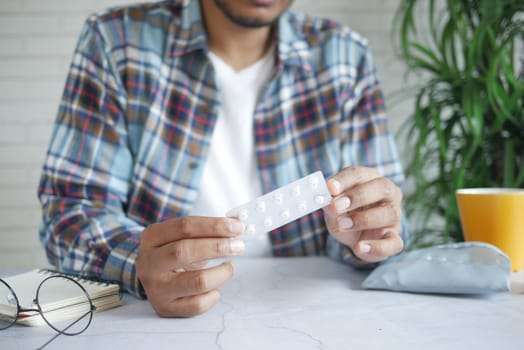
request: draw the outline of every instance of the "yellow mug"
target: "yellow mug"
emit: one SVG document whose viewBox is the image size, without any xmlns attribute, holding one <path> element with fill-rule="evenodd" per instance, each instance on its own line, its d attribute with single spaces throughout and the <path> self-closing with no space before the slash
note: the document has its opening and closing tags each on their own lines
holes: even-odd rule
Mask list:
<svg viewBox="0 0 524 350">
<path fill-rule="evenodd" d="M 489 243 L 499 248 L 510 257 L 512 271 L 520 271 L 524 265 L 524 189 L 510 188 L 470 188 L 456 190 L 456 196 L 463 233 L 465 241 L 477 241 Z"/>
</svg>

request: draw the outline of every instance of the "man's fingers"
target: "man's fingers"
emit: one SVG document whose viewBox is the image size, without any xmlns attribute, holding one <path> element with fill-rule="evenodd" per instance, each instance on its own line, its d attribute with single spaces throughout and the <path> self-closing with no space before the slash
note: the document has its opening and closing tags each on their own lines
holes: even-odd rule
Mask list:
<svg viewBox="0 0 524 350">
<path fill-rule="evenodd" d="M 353 250 L 354 254 L 364 261 L 373 262 L 381 261 L 392 255 L 399 253 L 403 248 L 403 242 L 399 233 L 402 219 L 402 191 L 394 182 L 380 175 L 377 169 L 365 167 L 347 167 L 329 179 L 327 184 L 331 194 L 334 198 L 328 208 L 324 208 L 325 219 L 329 232 L 340 242 Z"/>
<path fill-rule="evenodd" d="M 398 206 L 390 203 L 375 207 L 366 208 L 366 210 L 358 210 L 350 212 L 348 215 L 340 215 L 337 219 L 337 223 L 338 229 L 342 232 L 346 231 L 365 230 L 369 230 L 396 225 L 401 219 L 402 213 L 402 209 Z"/>
<path fill-rule="evenodd" d="M 149 246 L 155 247 L 159 247 L 171 242 L 187 238 L 222 237 L 232 237 L 244 232 L 244 226 L 241 221 L 233 218 L 220 218 L 206 217 L 189 216 L 185 217 L 172 219 L 149 226 L 142 234 L 142 241 Z"/>
<path fill-rule="evenodd" d="M 198 295 L 189 296 L 172 300 L 164 307 L 155 310 L 160 317 L 189 317 L 198 315 L 203 313 L 210 309 L 220 301 L 220 294 L 218 290 L 211 290 L 211 291 Z"/>
<path fill-rule="evenodd" d="M 399 235 L 392 232 L 387 232 L 380 240 L 360 240 L 353 248 L 353 253 L 361 259 L 370 262 L 378 262 L 401 252 L 404 246 L 402 238 Z"/>
<path fill-rule="evenodd" d="M 176 279 L 176 286 L 172 286 L 177 289 L 177 299 L 188 296 L 204 294 L 216 289 L 232 278 L 234 271 L 232 263 L 226 262 L 217 266 L 202 270 L 188 271 L 180 273 Z"/>
<path fill-rule="evenodd" d="M 339 214 L 383 202 L 400 202 L 402 198 L 402 193 L 399 187 L 394 184 L 391 180 L 383 177 L 379 177 L 345 190 L 345 191 L 333 200 L 331 205 L 334 209 Z"/>
<path fill-rule="evenodd" d="M 355 186 L 369 181 L 376 178 L 381 177 L 376 169 L 364 167 L 347 167 L 337 174 L 332 177 L 327 181 L 327 185 L 330 192 L 333 196 L 337 196 L 341 194 L 346 190 Z"/>
<path fill-rule="evenodd" d="M 175 270 L 181 268 L 190 268 L 194 263 L 217 258 L 232 256 L 237 256 L 243 254 L 245 250 L 245 245 L 242 239 L 236 238 L 200 238 L 198 239 L 184 239 L 166 244 L 157 249 L 156 254 L 157 264 L 157 268 L 164 271 L 171 270 Z"/>
<path fill-rule="evenodd" d="M 153 305 L 157 305 L 156 311 L 160 314 L 160 309 L 165 309 L 169 303 L 174 300 L 195 295 L 205 294 L 219 287 L 232 278 L 234 270 L 231 262 L 225 262 L 217 266 L 199 270 L 185 270 L 181 269 L 177 272 L 173 271 L 155 276 L 155 280 L 148 280 L 149 284 L 152 288 L 148 294 L 148 298 Z"/>
</svg>

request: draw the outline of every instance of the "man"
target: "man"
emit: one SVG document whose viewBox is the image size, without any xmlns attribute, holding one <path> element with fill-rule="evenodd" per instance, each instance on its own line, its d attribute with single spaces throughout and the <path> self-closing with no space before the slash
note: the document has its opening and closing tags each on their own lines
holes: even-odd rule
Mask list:
<svg viewBox="0 0 524 350">
<path fill-rule="evenodd" d="M 196 0 L 188 1 L 167 1 L 112 10 L 90 17 L 82 31 L 70 70 L 38 192 L 44 209 L 40 235 L 50 261 L 62 270 L 93 274 L 103 278 L 120 281 L 129 292 L 148 299 L 160 317 L 194 316 L 211 308 L 219 299 L 218 289 L 234 275 L 231 262 L 205 268 L 206 261 L 266 249 L 277 256 L 326 254 L 355 266 L 378 262 L 403 250 L 401 199 L 402 172 L 384 112 L 384 104 L 372 57 L 364 39 L 332 21 L 311 19 L 286 11 L 293 0 Z M 270 233 L 271 247 L 246 247 L 241 236 L 245 228 L 239 220 L 222 217 L 229 208 L 318 170 L 324 171 L 333 200 L 329 206 Z"/>
</svg>

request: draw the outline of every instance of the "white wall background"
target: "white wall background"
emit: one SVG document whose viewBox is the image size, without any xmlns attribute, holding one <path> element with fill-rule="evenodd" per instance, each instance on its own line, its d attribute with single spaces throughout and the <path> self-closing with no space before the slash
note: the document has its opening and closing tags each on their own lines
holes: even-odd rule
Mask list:
<svg viewBox="0 0 524 350">
<path fill-rule="evenodd" d="M 65 77 L 79 31 L 87 15 L 92 12 L 110 6 L 140 1 L 131 0 L 0 0 L 0 268 L 30 268 L 46 265 L 46 260 L 38 239 L 38 228 L 40 217 L 40 210 L 37 198 L 37 188 L 41 166 L 44 158 L 54 118 L 65 81 Z M 385 92 L 387 96 L 403 85 L 403 65 L 395 59 L 390 43 L 391 20 L 400 0 L 295 0 L 294 8 L 317 16 L 333 18 L 348 25 L 369 39 L 372 45 Z M 396 107 L 389 112 L 393 131 L 398 129 L 404 117 L 406 108 Z"/>
</svg>

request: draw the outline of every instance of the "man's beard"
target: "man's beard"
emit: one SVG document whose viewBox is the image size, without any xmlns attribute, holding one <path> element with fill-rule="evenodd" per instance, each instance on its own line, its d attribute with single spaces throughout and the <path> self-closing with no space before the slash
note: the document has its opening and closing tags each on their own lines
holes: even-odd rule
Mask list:
<svg viewBox="0 0 524 350">
<path fill-rule="evenodd" d="M 261 20 L 259 19 L 239 16 L 235 15 L 230 7 L 221 0 L 215 0 L 215 3 L 218 7 L 230 21 L 239 26 L 247 28 L 260 28 L 270 26 L 278 20 L 278 17 L 268 21 Z"/>
</svg>

